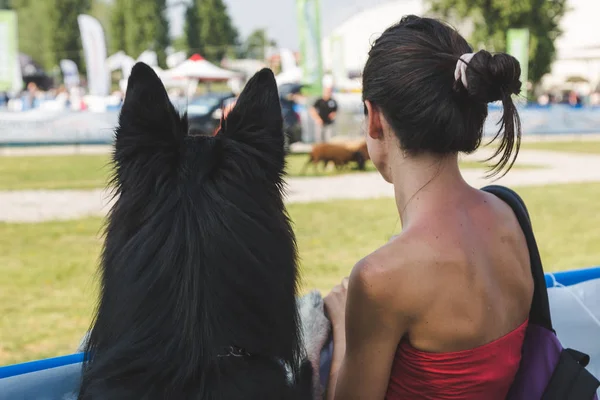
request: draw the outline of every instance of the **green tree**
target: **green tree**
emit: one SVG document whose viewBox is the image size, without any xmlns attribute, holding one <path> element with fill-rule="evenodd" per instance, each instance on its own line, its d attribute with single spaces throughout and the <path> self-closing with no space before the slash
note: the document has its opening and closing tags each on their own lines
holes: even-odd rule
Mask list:
<svg viewBox="0 0 600 400">
<path fill-rule="evenodd" d="M 165 14 L 166 0 L 115 0 L 110 21 L 111 28 L 110 45 L 111 52 L 122 50 L 132 57 L 137 58 L 143 51 L 152 50 L 157 53 L 158 61 L 161 67 L 166 67 L 166 48 L 170 45 L 169 30 L 169 24 Z"/>
<path fill-rule="evenodd" d="M 189 48 L 185 34 L 179 36 L 172 39 L 171 44 L 172 47 L 175 52 L 183 51 L 187 53 L 190 53 Z"/>
<path fill-rule="evenodd" d="M 245 41 L 243 46 L 244 56 L 248 58 L 256 59 L 260 60 L 264 60 L 266 56 L 266 49 L 270 44 L 271 41 L 268 38 L 265 29 L 256 29 L 249 35 Z"/>
<path fill-rule="evenodd" d="M 46 68 L 50 63 L 49 56 L 49 30 L 47 14 L 47 4 L 44 2 L 38 4 L 31 0 L 11 0 L 11 6 L 17 13 L 18 41 L 19 51 L 32 57 L 34 61 Z"/>
<path fill-rule="evenodd" d="M 474 29 L 471 40 L 476 46 L 483 46 L 492 51 L 506 51 L 506 31 L 511 28 L 528 28 L 530 33 L 529 62 L 529 79 L 534 85 L 540 82 L 541 78 L 550 71 L 551 65 L 555 58 L 556 50 L 554 43 L 561 33 L 559 24 L 561 19 L 567 10 L 567 0 L 430 0 L 431 11 L 446 18 L 472 21 Z"/>
<path fill-rule="evenodd" d="M 110 54 L 113 52 L 111 39 L 113 37 L 111 29 L 112 27 L 111 20 L 114 8 L 113 3 L 109 0 L 92 0 L 91 8 L 88 13 L 91 16 L 95 18 L 99 21 L 103 28 L 106 36 L 108 49 Z"/>
<path fill-rule="evenodd" d="M 222 0 L 194 0 L 192 5 L 188 9 L 186 13 L 186 38 L 190 51 L 200 52 L 204 57 L 212 61 L 219 61 L 227 54 L 232 54 L 238 44 L 238 32 L 232 22 L 227 10 L 226 6 Z"/>
<path fill-rule="evenodd" d="M 48 25 L 49 43 L 49 54 L 46 60 L 47 67 L 50 68 L 58 65 L 61 59 L 66 58 L 73 60 L 81 69 L 83 66 L 82 49 L 79 28 L 77 20 L 78 15 L 88 12 L 91 6 L 91 0 L 46 0 L 48 7 L 47 21 Z"/>
<path fill-rule="evenodd" d="M 60 59 L 69 58 L 76 62 L 80 68 L 84 67 L 82 60 L 82 51 L 77 16 L 88 11 L 91 5 L 91 0 L 47 0 L 43 1 L 29 0 L 11 0 L 11 7 L 17 11 L 19 51 L 27 54 L 48 71 L 59 65 Z"/>
<path fill-rule="evenodd" d="M 127 52 L 127 47 L 125 33 L 127 6 L 127 0 L 116 0 L 113 5 L 110 20 L 110 27 L 109 46 L 111 54 L 119 51 L 123 51 Z"/>
<path fill-rule="evenodd" d="M 184 35 L 188 53 L 189 56 L 197 52 L 204 53 L 203 42 L 201 36 L 201 22 L 198 10 L 198 5 L 196 1 L 192 1 L 186 10 L 185 16 Z"/>
<path fill-rule="evenodd" d="M 11 0 L 0 0 L 0 9 L 11 9 Z"/>
</svg>

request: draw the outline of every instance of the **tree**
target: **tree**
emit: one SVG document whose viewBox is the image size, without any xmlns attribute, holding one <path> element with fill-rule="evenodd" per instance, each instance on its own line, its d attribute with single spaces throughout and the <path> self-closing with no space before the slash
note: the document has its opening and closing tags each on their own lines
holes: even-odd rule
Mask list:
<svg viewBox="0 0 600 400">
<path fill-rule="evenodd" d="M 112 28 L 111 21 L 114 9 L 113 2 L 109 0 L 92 0 L 91 8 L 88 13 L 91 16 L 95 18 L 99 21 L 103 28 L 106 37 L 108 49 L 110 55 L 112 52 L 112 41 L 110 40 L 113 37 L 111 28 Z"/>
<path fill-rule="evenodd" d="M 204 49 L 202 45 L 203 44 L 201 36 L 201 21 L 199 15 L 197 2 L 193 0 L 190 6 L 186 9 L 185 18 L 184 33 L 188 54 L 190 56 L 194 53 L 198 52 L 200 53 L 204 53 Z"/>
<path fill-rule="evenodd" d="M 179 36 L 172 39 L 171 44 L 172 47 L 175 52 L 179 52 L 182 51 L 187 53 L 189 55 L 190 51 L 185 34 Z"/>
<path fill-rule="evenodd" d="M 271 41 L 268 38 L 265 29 L 256 29 L 248 36 L 244 43 L 243 49 L 245 54 L 243 55 L 247 58 L 262 60 L 266 59 L 266 49 L 270 44 Z"/>
<path fill-rule="evenodd" d="M 17 13 L 18 45 L 19 51 L 28 55 L 37 63 L 43 66 L 48 66 L 47 60 L 49 43 L 48 30 L 48 22 L 46 14 L 46 3 L 36 5 L 32 0 L 11 0 L 11 6 Z"/>
<path fill-rule="evenodd" d="M 109 43 L 110 53 L 115 53 L 119 51 L 126 51 L 127 45 L 125 35 L 127 5 L 127 0 L 116 0 L 113 6 L 110 19 L 110 37 Z"/>
<path fill-rule="evenodd" d="M 19 50 L 29 55 L 37 62 L 49 70 L 57 66 L 60 59 L 67 58 L 74 60 L 82 68 L 82 62 L 80 36 L 77 20 L 77 16 L 88 11 L 91 5 L 90 0 L 47 0 L 43 1 L 29 0 L 10 0 L 10 6 L 17 12 L 18 24 Z"/>
<path fill-rule="evenodd" d="M 0 10 L 5 9 L 11 9 L 11 0 L 0 0 Z"/>
<path fill-rule="evenodd" d="M 87 13 L 91 6 L 91 0 L 47 0 L 48 7 L 47 11 L 49 42 L 49 54 L 46 61 L 48 67 L 53 67 L 58 65 L 60 60 L 66 58 L 73 60 L 81 70 L 83 66 L 82 53 L 82 48 L 79 28 L 77 20 L 78 14 Z"/>
<path fill-rule="evenodd" d="M 199 52 L 206 58 L 212 61 L 219 61 L 234 48 L 239 45 L 238 40 L 238 31 L 234 26 L 228 13 L 225 5 L 222 0 L 194 0 L 192 5 L 188 9 L 186 13 L 186 37 L 189 48 L 191 52 Z"/>
<path fill-rule="evenodd" d="M 540 82 L 541 78 L 550 71 L 551 65 L 555 58 L 556 49 L 554 43 L 561 33 L 559 24 L 561 19 L 567 10 L 567 0 L 430 0 L 431 10 L 435 13 L 441 14 L 444 18 L 470 19 L 473 23 L 474 30 L 471 39 L 476 46 L 483 46 L 492 51 L 506 51 L 506 31 L 511 28 L 528 28 L 530 33 L 529 62 L 529 78 L 534 85 Z"/>
<path fill-rule="evenodd" d="M 121 50 L 136 59 L 142 52 L 148 50 L 156 51 L 160 67 L 166 67 L 166 49 L 170 44 L 168 20 L 165 15 L 166 0 L 116 0 L 113 7 L 110 26 L 111 34 L 110 46 L 112 53 Z"/>
</svg>

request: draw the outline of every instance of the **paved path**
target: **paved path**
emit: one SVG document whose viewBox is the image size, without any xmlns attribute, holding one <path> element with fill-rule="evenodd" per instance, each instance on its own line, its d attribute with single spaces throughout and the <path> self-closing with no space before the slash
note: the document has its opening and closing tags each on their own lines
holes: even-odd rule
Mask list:
<svg viewBox="0 0 600 400">
<path fill-rule="evenodd" d="M 0 191 L 0 221 L 21 222 L 36 222 L 50 220 L 73 219 L 87 216 L 104 215 L 110 207 L 110 194 L 102 190 L 62 190 Z M 577 182 L 600 182 L 600 155 L 559 153 L 527 150 L 519 153 L 519 164 L 524 165 L 528 164 L 545 167 L 530 169 L 514 169 L 495 183 L 513 187 Z M 361 173 L 319 178 L 289 178 L 288 183 L 288 202 L 306 202 L 325 201 L 333 199 L 361 199 L 393 196 L 393 188 L 376 173 Z M 466 180 L 475 187 L 480 187 L 492 182 L 484 178 L 485 170 L 465 170 L 464 175 Z M 467 159 L 483 159 L 490 153 L 482 151 Z"/>
</svg>

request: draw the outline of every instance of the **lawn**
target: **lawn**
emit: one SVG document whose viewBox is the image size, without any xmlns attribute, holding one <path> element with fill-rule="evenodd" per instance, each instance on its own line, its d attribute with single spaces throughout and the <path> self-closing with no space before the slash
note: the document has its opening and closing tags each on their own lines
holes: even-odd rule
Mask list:
<svg viewBox="0 0 600 400">
<path fill-rule="evenodd" d="M 109 155 L 61 155 L 57 156 L 22 156 L 0 157 L 0 190 L 51 189 L 84 189 L 101 188 L 107 184 L 111 169 Z M 324 172 L 321 164 L 316 171 L 311 165 L 304 174 L 302 170 L 308 156 L 299 154 L 288 155 L 288 172 L 290 177 L 307 176 L 328 176 L 349 173 L 359 173 L 362 172 L 348 168 L 339 172 L 332 168 Z M 471 161 L 461 161 L 461 168 L 485 168 L 485 164 Z M 367 171 L 375 171 L 374 164 L 367 162 Z M 514 168 L 523 168 L 518 165 Z M 529 165 L 524 168 L 532 168 Z"/>
<path fill-rule="evenodd" d="M 531 150 L 543 150 L 565 152 L 600 154 L 600 141 L 593 141 L 591 140 L 587 141 L 583 140 L 579 141 L 575 140 L 574 141 L 556 142 L 547 142 L 543 141 L 537 142 L 522 142 L 522 149 Z"/>
<path fill-rule="evenodd" d="M 88 189 L 102 187 L 106 185 L 111 168 L 108 155 L 62 155 L 58 156 L 10 156 L 0 157 L 0 190 L 49 189 Z"/>
<path fill-rule="evenodd" d="M 0 223 L 0 342 L 0 365 L 73 352 L 88 326 L 96 296 L 95 272 L 101 244 L 101 218 L 89 218 L 75 221 L 51 222 L 35 224 L 14 224 Z M 346 276 L 357 261 L 384 243 L 401 228 L 392 198 L 371 200 L 354 200 L 307 204 L 293 204 L 288 207 L 295 225 L 301 258 L 303 290 L 315 288 L 326 291 Z M 519 189 L 529 206 L 546 269 L 552 271 L 596 265 L 600 264 L 600 217 L 597 213 L 597 200 L 600 196 L 600 183 L 563 185 Z"/>
</svg>

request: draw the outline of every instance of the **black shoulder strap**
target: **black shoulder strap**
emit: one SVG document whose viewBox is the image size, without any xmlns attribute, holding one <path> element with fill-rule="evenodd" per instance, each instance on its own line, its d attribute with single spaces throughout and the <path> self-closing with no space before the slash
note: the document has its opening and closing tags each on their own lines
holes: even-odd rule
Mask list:
<svg viewBox="0 0 600 400">
<path fill-rule="evenodd" d="M 553 331 L 547 290 L 543 267 L 531 223 L 528 211 L 524 202 L 518 194 L 512 190 L 503 186 L 491 185 L 481 189 L 498 197 L 511 207 L 518 220 L 526 239 L 529 251 L 532 275 L 534 280 L 534 292 L 530 314 L 528 322 L 536 324 Z"/>
<path fill-rule="evenodd" d="M 540 400 L 587 400 L 596 399 L 595 394 L 600 382 L 588 371 L 584 368 L 589 361 L 589 356 L 572 349 L 565 349 L 561 353 L 549 382 Z"/>
</svg>

